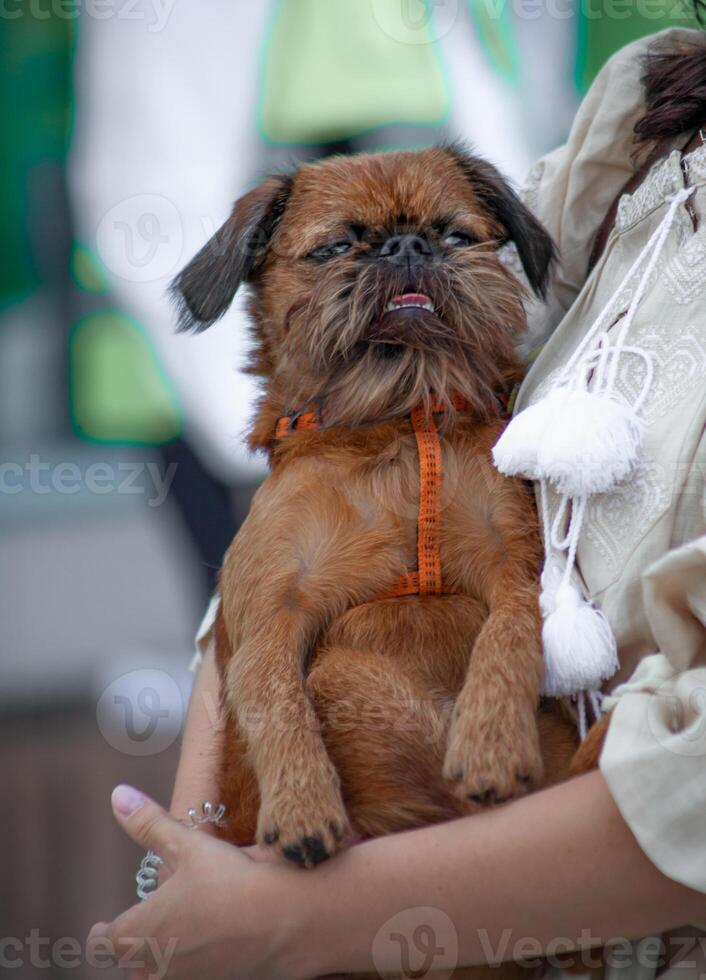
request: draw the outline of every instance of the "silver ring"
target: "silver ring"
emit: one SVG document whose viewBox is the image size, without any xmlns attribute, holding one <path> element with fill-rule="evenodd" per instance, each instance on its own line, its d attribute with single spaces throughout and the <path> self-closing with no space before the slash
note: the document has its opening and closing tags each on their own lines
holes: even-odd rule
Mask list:
<svg viewBox="0 0 706 980">
<path fill-rule="evenodd" d="M 156 890 L 159 884 L 159 869 L 164 863 L 163 859 L 154 851 L 150 849 L 142 859 L 135 877 L 137 885 L 136 893 L 139 899 L 143 901 Z M 194 807 L 187 811 L 189 820 L 180 822 L 189 829 L 195 829 L 204 824 L 213 823 L 221 827 L 226 810 L 225 805 L 221 804 L 215 807 L 210 801 L 206 801 L 202 803 L 200 814 Z"/>
<path fill-rule="evenodd" d="M 191 808 L 186 812 L 190 820 L 181 822 L 190 829 L 195 829 L 204 824 L 211 823 L 221 826 L 226 810 L 225 805 L 221 803 L 216 807 L 209 801 L 204 801 L 201 806 L 202 811 L 200 815 L 195 808 Z"/>
<path fill-rule="evenodd" d="M 146 854 L 142 859 L 137 873 L 135 877 L 137 888 L 136 890 L 138 898 L 142 901 L 146 900 L 152 892 L 157 889 L 159 882 L 159 869 L 164 863 L 163 859 L 151 849 Z"/>
</svg>

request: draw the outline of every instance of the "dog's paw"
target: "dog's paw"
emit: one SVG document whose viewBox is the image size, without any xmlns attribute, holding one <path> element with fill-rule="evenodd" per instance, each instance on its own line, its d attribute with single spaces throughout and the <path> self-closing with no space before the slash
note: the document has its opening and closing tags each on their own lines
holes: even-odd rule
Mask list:
<svg viewBox="0 0 706 980">
<path fill-rule="evenodd" d="M 501 803 L 528 792 L 541 784 L 543 767 L 535 714 L 531 707 L 521 702 L 508 701 L 491 704 L 486 697 L 480 705 L 477 698 L 464 699 L 462 695 L 458 702 L 449 733 L 443 772 L 445 777 L 454 784 L 456 794 L 460 799 L 484 806 Z"/>
<path fill-rule="evenodd" d="M 282 787 L 262 802 L 258 819 L 257 838 L 258 843 L 271 847 L 288 860 L 302 867 L 312 868 L 336 853 L 351 834 L 351 830 L 343 802 L 336 784 L 332 783 L 328 788 L 312 792 L 303 786 L 297 789 Z"/>
</svg>

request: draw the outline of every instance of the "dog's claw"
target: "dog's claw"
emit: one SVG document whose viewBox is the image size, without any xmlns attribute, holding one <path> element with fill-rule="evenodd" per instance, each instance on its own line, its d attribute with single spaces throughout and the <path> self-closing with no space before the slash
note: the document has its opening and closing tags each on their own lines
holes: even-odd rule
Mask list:
<svg viewBox="0 0 706 980">
<path fill-rule="evenodd" d="M 263 844 L 271 847 L 286 860 L 303 868 L 313 868 L 335 854 L 343 845 L 351 830 L 342 802 L 336 793 L 332 793 L 327 807 L 323 807 L 324 812 L 306 812 L 305 800 L 297 800 L 294 805 L 286 796 L 278 802 L 287 804 L 278 811 L 274 807 L 261 805 L 258 829 L 256 839 Z"/>
<path fill-rule="evenodd" d="M 512 797 L 499 794 L 496 788 L 491 786 L 479 793 L 470 793 L 467 798 L 471 801 L 479 805 L 484 806 L 500 805 L 508 801 Z"/>
<path fill-rule="evenodd" d="M 306 837 L 303 842 L 310 865 L 315 866 L 328 858 L 330 855 L 321 839 L 317 837 Z"/>
<path fill-rule="evenodd" d="M 301 839 L 299 843 L 286 846 L 282 849 L 282 853 L 285 858 L 301 867 L 312 868 L 328 859 L 331 855 L 320 837 L 308 836 Z"/>
<path fill-rule="evenodd" d="M 525 725 L 517 725 L 522 736 L 509 740 L 499 720 L 492 739 L 485 730 L 479 730 L 475 724 L 476 713 L 469 712 L 451 727 L 443 773 L 452 784 L 456 795 L 462 800 L 475 805 L 485 807 L 501 804 L 514 797 L 521 796 L 541 782 L 542 763 L 534 719 L 530 714 Z"/>
<path fill-rule="evenodd" d="M 283 848 L 283 856 L 288 860 L 301 866 L 304 866 L 304 854 L 302 848 L 297 845 L 291 845 Z"/>
</svg>

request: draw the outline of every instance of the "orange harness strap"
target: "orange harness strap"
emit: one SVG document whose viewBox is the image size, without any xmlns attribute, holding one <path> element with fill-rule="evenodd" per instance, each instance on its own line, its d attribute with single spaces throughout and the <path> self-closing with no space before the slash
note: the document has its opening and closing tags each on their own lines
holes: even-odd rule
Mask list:
<svg viewBox="0 0 706 980">
<path fill-rule="evenodd" d="M 280 418 L 278 421 L 275 432 L 275 439 L 280 440 L 293 431 L 308 430 L 316 430 L 320 428 L 319 415 L 315 412 L 309 412 Z"/>
<path fill-rule="evenodd" d="M 442 471 L 441 446 L 437 430 L 432 416 L 427 417 L 423 408 L 417 408 L 410 415 L 417 442 L 419 465 L 419 499 L 417 545 L 418 567 L 418 590 L 420 595 L 439 595 L 442 590 L 441 561 L 439 537 L 440 523 Z"/>
<path fill-rule="evenodd" d="M 442 471 L 441 446 L 437 429 L 432 415 L 427 416 L 423 405 L 414 409 L 410 416 L 417 443 L 419 466 L 419 502 L 417 526 L 417 569 L 402 576 L 392 589 L 376 597 L 387 598 L 415 595 L 441 595 L 443 591 L 439 534 L 440 524 Z M 320 415 L 316 412 L 280 417 L 276 427 L 276 438 L 280 439 L 295 430 L 315 430 L 321 427 Z M 452 400 L 454 407 L 460 410 L 467 408 L 467 401 L 461 395 L 454 395 Z M 432 400 L 431 413 L 439 413 L 445 411 L 445 405 L 437 400 Z"/>
</svg>

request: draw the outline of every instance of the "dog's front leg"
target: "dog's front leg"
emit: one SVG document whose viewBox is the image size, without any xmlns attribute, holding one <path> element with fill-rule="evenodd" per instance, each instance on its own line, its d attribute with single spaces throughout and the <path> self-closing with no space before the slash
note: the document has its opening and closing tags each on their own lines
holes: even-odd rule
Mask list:
<svg viewBox="0 0 706 980">
<path fill-rule="evenodd" d="M 247 742 L 249 759 L 257 777 L 261 800 L 257 829 L 257 841 L 275 848 L 287 858 L 303 866 L 312 867 L 334 853 L 348 831 L 348 822 L 340 791 L 339 778 L 323 744 L 317 719 L 304 687 L 304 664 L 312 637 L 311 622 L 304 612 L 292 609 L 276 612 L 264 618 L 260 628 L 251 625 L 247 636 L 232 656 L 225 674 L 226 699 Z"/>
<path fill-rule="evenodd" d="M 334 853 L 349 829 L 337 773 L 326 751 L 313 705 L 305 689 L 309 660 L 316 657 L 316 644 L 329 623 L 353 603 L 364 601 L 398 575 L 402 558 L 395 550 L 396 530 L 370 520 L 364 526 L 357 511 L 321 478 L 310 482 L 294 468 L 292 473 L 266 482 L 225 559 L 221 579 L 222 613 L 230 652 L 221 662 L 225 703 L 245 741 L 248 759 L 257 779 L 261 802 L 257 831 L 258 840 L 279 850 L 287 858 L 310 867 Z"/>
<path fill-rule="evenodd" d="M 516 796 L 540 785 L 543 773 L 536 714 L 544 668 L 541 647 L 541 622 L 538 597 L 539 542 L 534 512 L 523 486 L 496 478 L 485 501 L 480 502 L 481 518 L 469 534 L 480 560 L 471 555 L 468 567 L 468 586 L 475 589 L 487 604 L 489 614 L 473 646 L 468 672 L 455 706 L 444 765 L 444 775 L 456 784 L 457 796 L 486 805 Z"/>
<path fill-rule="evenodd" d="M 541 649 L 537 591 L 514 575 L 500 576 L 490 606 L 490 613 L 475 643 L 466 680 L 457 700 L 450 730 L 443 774 L 457 784 L 457 796 L 482 804 L 499 803 L 540 785 L 543 771 L 536 717 L 543 668 Z"/>
</svg>

